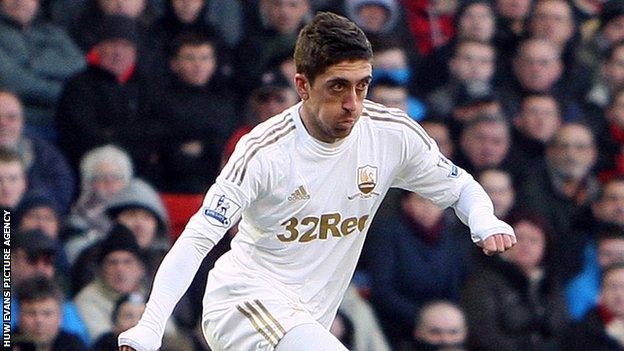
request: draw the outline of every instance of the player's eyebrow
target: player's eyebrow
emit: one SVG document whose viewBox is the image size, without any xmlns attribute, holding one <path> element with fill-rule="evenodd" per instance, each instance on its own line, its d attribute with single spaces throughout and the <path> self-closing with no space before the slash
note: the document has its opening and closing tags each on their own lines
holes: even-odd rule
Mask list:
<svg viewBox="0 0 624 351">
<path fill-rule="evenodd" d="M 337 77 L 331 79 L 327 81 L 327 84 L 330 85 L 336 84 L 338 83 L 346 85 L 352 84 L 353 83 L 349 80 L 345 78 L 341 77 Z M 368 75 L 357 81 L 355 82 L 357 83 L 364 82 L 369 83 L 372 79 L 372 75 Z"/>
</svg>

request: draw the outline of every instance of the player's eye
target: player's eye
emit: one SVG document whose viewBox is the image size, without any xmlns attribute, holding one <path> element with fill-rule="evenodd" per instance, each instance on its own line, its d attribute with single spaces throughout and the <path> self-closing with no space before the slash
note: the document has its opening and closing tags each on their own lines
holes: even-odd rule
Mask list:
<svg viewBox="0 0 624 351">
<path fill-rule="evenodd" d="M 357 84 L 356 87 L 357 90 L 361 90 L 361 91 L 366 89 L 368 87 L 369 83 L 367 82 L 361 82 Z"/>
<path fill-rule="evenodd" d="M 330 88 L 334 91 L 336 92 L 340 92 L 344 90 L 345 88 L 344 84 L 340 83 L 333 83 Z"/>
</svg>

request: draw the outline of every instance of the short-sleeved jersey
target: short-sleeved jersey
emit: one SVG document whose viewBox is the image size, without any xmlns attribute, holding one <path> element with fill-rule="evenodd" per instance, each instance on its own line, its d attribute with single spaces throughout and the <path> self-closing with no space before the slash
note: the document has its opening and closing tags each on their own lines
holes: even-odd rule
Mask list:
<svg viewBox="0 0 624 351">
<path fill-rule="evenodd" d="M 187 225 L 216 243 L 240 217 L 239 231 L 232 243 L 232 249 L 219 260 L 210 274 L 204 304 L 205 311 L 217 311 L 235 296 L 222 296 L 223 287 L 269 286 L 273 291 L 302 306 L 322 324 L 329 328 L 354 271 L 370 222 L 389 188 L 396 187 L 416 192 L 445 208 L 457 200 L 463 182 L 473 178 L 441 155 L 435 143 L 420 126 L 398 109 L 393 109 L 365 100 L 363 113 L 348 137 L 331 144 L 320 142 L 309 135 L 299 116 L 300 103 L 259 125 L 239 141 L 234 153 L 205 198 L 203 207 Z"/>
</svg>

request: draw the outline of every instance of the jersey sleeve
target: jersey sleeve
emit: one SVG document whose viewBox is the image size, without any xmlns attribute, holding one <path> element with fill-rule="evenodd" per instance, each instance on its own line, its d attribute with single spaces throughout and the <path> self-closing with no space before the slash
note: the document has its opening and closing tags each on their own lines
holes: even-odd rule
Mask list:
<svg viewBox="0 0 624 351">
<path fill-rule="evenodd" d="M 207 193 L 200 209 L 192 216 L 184 230 L 162 262 L 155 277 L 151 294 L 144 313 L 137 326 L 119 335 L 119 345 L 128 345 L 139 351 L 148 350 L 156 350 L 160 346 L 166 322 L 177 303 L 189 286 L 205 256 L 233 225 L 240 219 L 243 212 L 257 197 L 261 196 L 265 183 L 269 177 L 264 175 L 263 162 L 259 160 L 260 155 L 253 157 L 238 145 L 235 153 Z M 246 141 L 244 137 L 238 144 L 240 145 Z"/>
<path fill-rule="evenodd" d="M 411 127 L 404 130 L 403 154 L 404 158 L 403 166 L 394 181 L 392 186 L 415 192 L 422 196 L 431 200 L 439 206 L 445 208 L 453 204 L 458 199 L 462 183 L 470 176 L 462 169 L 453 164 L 450 160 L 441 154 L 435 142 L 419 125 L 414 122 Z"/>
<path fill-rule="evenodd" d="M 395 181 L 393 186 L 415 192 L 422 196 L 431 200 L 440 207 L 444 208 L 452 206 L 460 220 L 470 228 L 472 242 L 479 243 L 494 234 L 506 234 L 514 236 L 513 229 L 506 223 L 500 220 L 494 215 L 492 202 L 481 186 L 473 178 L 470 174 L 441 154 L 434 140 L 428 136 L 420 126 L 414 123 L 413 128 L 406 129 L 403 153 L 405 157 L 404 164 Z"/>
</svg>

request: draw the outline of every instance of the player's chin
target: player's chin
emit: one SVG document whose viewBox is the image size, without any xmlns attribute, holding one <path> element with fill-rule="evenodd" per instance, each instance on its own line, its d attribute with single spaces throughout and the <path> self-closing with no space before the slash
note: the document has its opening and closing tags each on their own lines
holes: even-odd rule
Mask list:
<svg viewBox="0 0 624 351">
<path fill-rule="evenodd" d="M 334 128 L 334 136 L 337 138 L 343 138 L 348 136 L 351 132 L 353 128 L 353 124 L 348 125 L 338 126 Z"/>
</svg>

